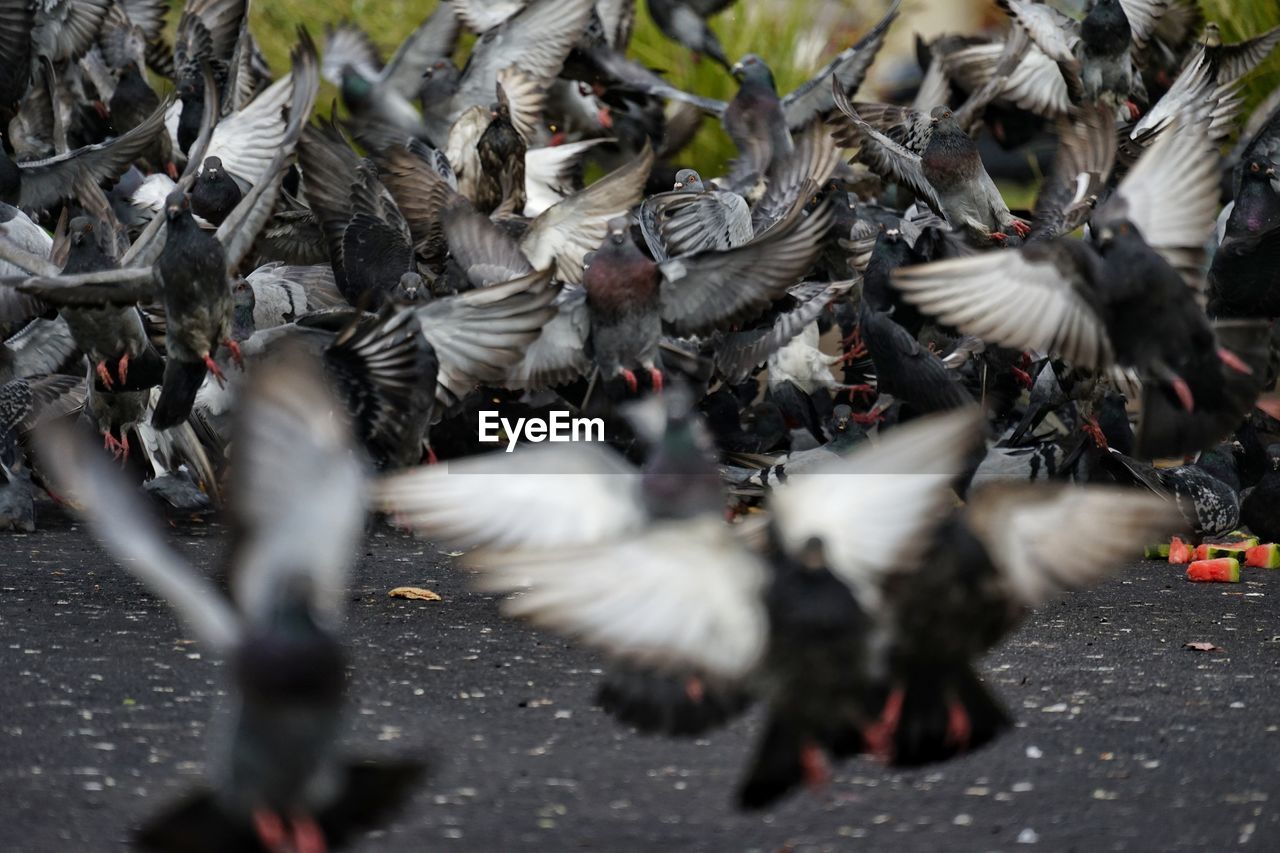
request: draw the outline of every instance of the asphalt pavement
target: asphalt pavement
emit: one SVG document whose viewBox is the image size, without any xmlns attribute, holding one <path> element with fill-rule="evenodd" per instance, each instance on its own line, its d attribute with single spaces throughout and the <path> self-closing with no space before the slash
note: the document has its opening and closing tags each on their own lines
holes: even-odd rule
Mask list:
<svg viewBox="0 0 1280 853">
<path fill-rule="evenodd" d="M 358 851 L 892 851 L 1274 851 L 1280 851 L 1280 571 L 1247 569 L 1240 585 L 1187 583 L 1179 569 L 1160 562 L 1135 562 L 1097 589 L 1068 596 L 1041 611 L 984 662 L 983 673 L 1019 720 L 1017 729 L 986 749 L 947 764 L 901 773 L 862 759 L 843 764 L 826 790 L 794 796 L 767 814 L 739 814 L 730 801 L 761 724 L 758 712 L 700 741 L 670 741 L 637 736 L 591 707 L 601 660 L 589 652 L 500 617 L 494 597 L 469 591 L 466 574 L 434 545 L 383 528 L 370 539 L 354 576 L 347 630 L 352 662 L 349 752 L 357 756 L 409 756 L 427 759 L 432 773 L 395 823 L 360 840 Z M 103 556 L 81 525 L 43 504 L 37 534 L 0 534 L 0 852 L 125 850 L 131 829 L 200 781 L 225 703 L 221 664 L 194 642 L 165 605 Z M 174 543 L 203 570 L 214 572 L 227 532 L 219 525 L 184 525 L 173 530 Z M 387 591 L 402 584 L 431 588 L 442 601 L 392 600 Z M 1185 643 L 1212 643 L 1212 652 L 1185 648 Z"/>
</svg>

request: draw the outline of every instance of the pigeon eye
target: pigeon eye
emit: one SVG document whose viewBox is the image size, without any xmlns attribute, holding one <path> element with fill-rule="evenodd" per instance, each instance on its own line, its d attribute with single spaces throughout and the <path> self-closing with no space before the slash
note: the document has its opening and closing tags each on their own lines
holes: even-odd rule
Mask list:
<svg viewBox="0 0 1280 853">
<path fill-rule="evenodd" d="M 1250 172 L 1257 174 L 1260 170 L 1260 165 L 1256 162 L 1250 163 Z"/>
</svg>

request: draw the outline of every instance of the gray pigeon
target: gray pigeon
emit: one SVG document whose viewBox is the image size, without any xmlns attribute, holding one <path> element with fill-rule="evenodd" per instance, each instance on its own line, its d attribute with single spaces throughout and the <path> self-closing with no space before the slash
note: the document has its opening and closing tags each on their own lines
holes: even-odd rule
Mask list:
<svg viewBox="0 0 1280 853">
<path fill-rule="evenodd" d="M 234 724 L 210 779 L 211 788 L 145 827 L 139 840 L 151 849 L 272 849 L 323 850 L 356 827 L 359 802 L 383 811 L 404 795 L 355 784 L 338 751 L 346 680 L 344 652 L 339 639 L 348 572 L 363 534 L 365 519 L 365 475 L 344 420 L 336 416 L 319 365 L 298 351 L 283 352 L 253 375 L 236 430 L 237 465 L 230 504 L 236 545 L 231 555 L 231 601 L 193 570 L 163 539 L 135 490 L 90 447 L 65 431 L 51 436 L 42 449 L 60 484 L 78 500 L 108 551 L 155 592 L 168 600 L 210 653 L 226 657 L 235 692 Z M 387 768 L 403 784 L 414 775 Z"/>
<path fill-rule="evenodd" d="M 948 485 L 979 434 L 976 410 L 918 421 L 845 458 L 832 455 L 826 465 L 774 492 L 767 532 L 756 551 L 734 533 L 751 529 L 725 524 L 709 499 L 702 511 L 673 517 L 652 511 L 647 501 L 702 494 L 704 465 L 681 465 L 668 473 L 638 472 L 612 451 L 584 445 L 547 445 L 498 460 L 489 455 L 451 465 L 447 472 L 428 466 L 392 479 L 381 487 L 378 501 L 419 532 L 470 548 L 486 590 L 527 593 L 504 602 L 505 611 L 585 642 L 632 666 L 704 673 L 715 680 L 746 686 L 768 706 L 768 722 L 737 798 L 742 808 L 763 808 L 805 782 L 818 785 L 825 777 L 826 755 L 841 758 L 861 751 L 877 711 L 872 700 L 883 661 L 879 660 L 876 579 L 910 553 L 914 539 L 940 521 L 952 498 Z M 692 440 L 687 431 L 677 431 L 662 439 L 680 446 Z M 708 483 L 718 492 L 713 470 Z"/>
<path fill-rule="evenodd" d="M 638 214 L 642 235 L 656 261 L 709 249 L 724 250 L 745 244 L 753 237 L 751 212 L 745 199 L 733 191 L 704 183 L 696 170 L 682 169 L 677 172 L 673 191 L 652 196 L 643 203 Z"/>
<path fill-rule="evenodd" d="M 865 121 L 842 93 L 836 90 L 836 104 L 845 117 L 838 127 L 837 139 L 841 144 L 861 147 L 860 159 L 882 177 L 902 183 L 958 230 L 983 243 L 1004 242 L 1011 234 L 1022 238 L 1030 232 L 1029 224 L 1011 214 L 999 191 L 985 169 L 976 144 L 956 121 L 950 109 L 941 106 L 933 108 L 927 119 L 920 113 L 904 108 L 887 114 L 897 116 L 898 125 L 883 132 Z"/>
</svg>

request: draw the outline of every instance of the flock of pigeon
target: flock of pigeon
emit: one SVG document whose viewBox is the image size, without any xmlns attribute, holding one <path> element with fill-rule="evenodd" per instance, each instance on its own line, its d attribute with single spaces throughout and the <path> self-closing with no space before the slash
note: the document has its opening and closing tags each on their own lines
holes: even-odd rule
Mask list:
<svg viewBox="0 0 1280 853">
<path fill-rule="evenodd" d="M 1280 28 L 1228 45 L 1190 0 L 1099 0 L 1070 14 L 1035 0 L 995 0 L 1009 20 L 999 34 L 947 35 L 918 45 L 920 72 L 893 105 L 856 97 L 899 12 L 897 0 L 804 86 L 779 94 L 764 57 L 727 58 L 706 20 L 733 0 L 649 0 L 649 11 L 678 54 L 707 55 L 740 82 L 727 104 L 686 91 L 626 57 L 635 0 L 443 1 L 386 62 L 355 22 L 329 30 L 323 51 L 300 29 L 288 73 L 275 77 L 256 46 L 245 0 L 187 0 L 169 45 L 166 0 L 0 0 L 0 329 L 0 527 L 34 531 L 37 492 L 84 513 L 109 552 L 173 605 L 203 644 L 230 659 L 238 703 L 231 743 L 209 787 L 141 832 L 151 848 L 320 852 L 385 816 L 417 778 L 416 769 L 348 763 L 337 752 L 344 702 L 342 607 L 355 553 L 370 524 L 393 524 L 462 550 L 481 588 L 508 594 L 504 611 L 593 647 L 610 659 L 598 703 L 621 722 L 647 733 L 693 737 L 760 703 L 768 717 L 736 798 L 743 808 L 764 808 L 856 754 L 903 766 L 943 760 L 992 740 L 1013 721 L 975 672 L 975 661 L 1053 594 L 1097 580 L 1171 532 L 1216 538 L 1245 525 L 1268 542 L 1280 539 L 1280 334 L 1280 89 L 1242 124 L 1240 81 L 1280 44 Z M 230 519 L 229 596 L 181 562 L 152 518 L 217 511 Z M 562 412 L 603 424 L 599 441 L 487 443 L 477 425 L 492 410 L 507 428 Z M 1010 210 L 986 167 L 1042 154 L 1046 174 L 1031 212 Z M 685 166 L 680 155 L 708 115 L 720 120 L 738 155 L 714 181 Z M 322 76 L 339 87 L 343 110 L 317 103 Z M 477 36 L 461 69 L 452 61 L 466 30 Z"/>
</svg>

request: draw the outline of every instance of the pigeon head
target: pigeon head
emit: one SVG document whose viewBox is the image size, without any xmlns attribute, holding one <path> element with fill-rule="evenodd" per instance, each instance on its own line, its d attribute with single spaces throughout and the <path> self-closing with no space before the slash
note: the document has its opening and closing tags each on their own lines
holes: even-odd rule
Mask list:
<svg viewBox="0 0 1280 853">
<path fill-rule="evenodd" d="M 1099 229 L 1095 238 L 1095 243 L 1104 254 L 1110 251 L 1145 244 L 1143 237 L 1134 224 L 1126 220 L 1120 220 L 1115 222 L 1108 223 Z"/>
<path fill-rule="evenodd" d="M 853 412 L 850 406 L 844 404 L 840 404 L 833 409 L 831 424 L 834 433 L 843 433 L 848 429 L 852 421 Z"/>
<path fill-rule="evenodd" d="M 251 285 L 245 280 L 241 279 L 233 286 L 232 339 L 239 341 L 244 340 L 251 336 L 255 330 L 254 312 L 256 305 L 256 294 Z"/>
<path fill-rule="evenodd" d="M 675 178 L 674 189 L 692 192 L 702 191 L 704 188 L 701 177 L 698 172 L 692 169 L 682 169 L 677 172 Z"/>
<path fill-rule="evenodd" d="M 419 97 L 427 104 L 449 97 L 456 88 L 461 73 L 450 61 L 440 60 L 428 67 L 422 76 L 422 81 L 419 88 Z"/>
<path fill-rule="evenodd" d="M 68 227 L 68 231 L 73 246 L 82 246 L 88 244 L 96 239 L 94 234 L 95 228 L 94 222 L 90 217 L 78 216 L 71 220 Z"/>
<path fill-rule="evenodd" d="M 214 155 L 205 159 L 201 170 L 200 177 L 205 180 L 213 180 L 219 177 L 223 170 L 222 160 Z"/>
<path fill-rule="evenodd" d="M 1242 170 L 1234 206 L 1228 219 L 1227 234 L 1229 238 L 1250 237 L 1269 233 L 1280 226 L 1280 192 L 1277 193 L 1276 166 L 1268 160 L 1253 158 L 1248 161 Z"/>
<path fill-rule="evenodd" d="M 602 248 L 611 246 L 616 247 L 621 247 L 631 243 L 630 221 L 626 216 L 612 218 L 607 225 L 608 231 L 604 246 Z"/>
<path fill-rule="evenodd" d="M 438 60 L 427 67 L 422 76 L 423 82 L 443 79 L 451 76 L 450 73 L 456 74 L 458 70 L 451 62 L 444 60 Z"/>
<path fill-rule="evenodd" d="M 766 84 L 771 89 L 776 88 L 771 70 L 762 58 L 754 54 L 748 54 L 732 67 L 731 71 L 736 79 L 744 83 L 755 83 Z"/>
<path fill-rule="evenodd" d="M 411 271 L 402 274 L 391 295 L 398 302 L 418 302 L 428 290 L 422 277 L 418 272 Z"/>
<path fill-rule="evenodd" d="M 181 189 L 172 191 L 166 198 L 165 203 L 165 214 L 168 220 L 173 221 L 189 214 L 190 208 L 190 201 L 186 195 Z"/>
</svg>

